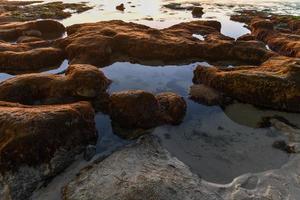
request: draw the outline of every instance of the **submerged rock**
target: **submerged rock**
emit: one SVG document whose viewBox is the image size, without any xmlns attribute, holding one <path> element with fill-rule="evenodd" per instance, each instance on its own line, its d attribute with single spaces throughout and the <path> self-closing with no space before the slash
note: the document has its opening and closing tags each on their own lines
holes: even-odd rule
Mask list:
<svg viewBox="0 0 300 200">
<path fill-rule="evenodd" d="M 5 102 L 0 102 L 0 193 L 0 197 L 5 199 L 22 200 L 28 199 L 33 191 L 40 185 L 66 168 L 74 160 L 75 156 L 83 151 L 87 145 L 96 143 L 97 137 L 94 120 L 94 112 L 90 104 L 86 102 L 80 102 L 72 104 L 63 105 L 31 106 Z"/>
<path fill-rule="evenodd" d="M 42 74 L 38 73 L 34 74 L 19 75 L 0 83 L 0 100 L 5 101 L 16 102 L 24 104 L 50 104 L 70 102 L 81 100 L 92 100 L 98 97 L 106 97 L 106 90 L 110 83 L 110 82 L 100 70 L 93 66 L 89 65 L 70 65 L 64 75 L 60 75 Z"/>
<path fill-rule="evenodd" d="M 224 98 L 221 93 L 212 88 L 208 87 L 203 84 L 196 84 L 190 87 L 190 98 L 193 100 L 206 105 L 210 106 L 215 105 L 219 105 L 223 104 L 224 100 Z"/>
<path fill-rule="evenodd" d="M 225 60 L 235 60 L 250 63 L 260 64 L 274 54 L 266 50 L 264 46 L 260 45 L 252 41 L 250 42 L 237 42 L 233 39 L 225 36 L 220 33 L 221 25 L 218 21 L 194 21 L 185 23 L 181 23 L 165 29 L 160 30 L 137 24 L 114 20 L 114 21 L 80 24 L 74 25 L 67 28 L 68 37 L 56 42 L 60 47 L 65 50 L 71 63 L 87 63 L 102 67 L 118 61 L 129 61 L 142 63 L 148 61 L 160 61 L 164 63 L 174 63 L 179 61 L 183 61 L 201 59 L 216 61 Z M 192 35 L 197 34 L 205 35 L 205 41 L 199 40 Z"/>
<path fill-rule="evenodd" d="M 128 91 L 113 93 L 110 97 L 110 114 L 115 132 L 123 137 L 132 139 L 137 137 L 144 133 L 145 129 L 149 129 L 157 126 L 163 124 L 179 124 L 183 118 L 185 114 L 186 108 L 186 104 L 183 98 L 173 93 L 162 93 L 155 96 L 151 93 L 140 90 L 132 90 Z M 126 129 L 130 129 L 127 132 Z M 133 130 L 135 129 L 141 129 L 139 130 Z"/>
<path fill-rule="evenodd" d="M 203 84 L 212 88 L 240 101 L 263 107 L 295 112 L 300 112 L 300 107 L 298 102 L 300 101 L 300 86 L 299 71 L 300 67 L 298 59 L 279 56 L 280 57 L 273 57 L 258 67 L 254 66 L 244 66 L 228 69 L 218 69 L 214 67 L 209 67 L 199 66 L 195 69 L 193 82 L 196 84 Z"/>
<path fill-rule="evenodd" d="M 205 188 L 201 186 L 201 181 L 197 175 L 191 173 L 188 167 L 175 158 L 171 157 L 169 153 L 161 147 L 156 138 L 152 136 L 148 136 L 140 139 L 136 144 L 127 147 L 113 154 L 99 163 L 96 163 L 89 167 L 82 170 L 78 176 L 63 189 L 63 200 L 95 199 L 134 200 L 143 199 L 168 200 L 208 199 L 220 200 L 221 198 Z"/>
</svg>

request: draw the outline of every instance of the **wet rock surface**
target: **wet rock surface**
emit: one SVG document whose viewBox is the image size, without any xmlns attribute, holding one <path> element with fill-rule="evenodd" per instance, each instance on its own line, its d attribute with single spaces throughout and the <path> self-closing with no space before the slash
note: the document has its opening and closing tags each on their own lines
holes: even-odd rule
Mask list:
<svg viewBox="0 0 300 200">
<path fill-rule="evenodd" d="M 43 74 L 39 73 L 20 75 L 0 83 L 0 100 L 4 101 L 15 102 L 32 105 L 33 104 L 48 104 L 63 103 L 74 102 L 80 100 L 89 100 L 91 101 L 97 98 L 106 98 L 106 90 L 110 83 L 110 80 L 106 78 L 102 72 L 95 67 L 90 65 L 70 65 L 64 75 L 59 75 Z"/>
<path fill-rule="evenodd" d="M 157 140 L 152 136 L 139 139 L 136 145 L 127 147 L 113 154 L 101 162 L 93 165 L 81 171 L 80 175 L 73 181 L 66 186 L 63 191 L 63 200 L 88 199 L 118 199 L 122 200 L 153 199 L 162 200 L 173 199 L 221 199 L 204 188 L 200 191 L 201 181 L 196 175 L 191 173 L 187 166 L 175 158 L 171 157 L 169 153 L 161 147 Z"/>
<path fill-rule="evenodd" d="M 182 120 L 185 114 L 186 110 L 186 104 L 183 98 L 173 93 L 161 93 L 157 95 L 154 95 L 151 93 L 140 90 L 132 90 L 123 92 L 113 93 L 110 97 L 110 114 L 112 121 L 113 128 L 114 128 L 116 133 L 125 138 L 133 139 L 136 138 L 142 134 L 145 134 L 145 129 L 149 129 L 158 126 L 162 124 L 179 124 Z M 135 129 L 141 129 L 139 130 L 133 130 Z"/>
<path fill-rule="evenodd" d="M 253 41 L 249 42 L 245 41 L 240 42 L 236 42 L 231 38 L 225 36 L 220 33 L 221 25 L 218 21 L 196 21 L 178 24 L 166 29 L 158 30 L 146 26 L 133 23 L 127 23 L 115 20 L 115 21 L 81 24 L 73 25 L 67 28 L 68 37 L 59 41 L 58 45 L 65 50 L 71 63 L 87 63 L 102 67 L 117 61 L 129 61 L 141 63 L 147 61 L 158 61 L 166 63 L 170 63 L 198 59 L 202 59 L 215 61 L 226 60 L 236 60 L 249 63 L 261 63 L 274 54 L 266 50 L 264 46 L 257 42 Z M 205 35 L 205 40 L 202 41 L 192 36 L 198 34 Z"/>
<path fill-rule="evenodd" d="M 211 184 L 201 179 L 190 171 L 187 166 L 169 154 L 159 143 L 153 136 L 147 136 L 138 140 L 136 144 L 127 147 L 114 153 L 109 157 L 82 170 L 78 176 L 63 189 L 63 199 L 67 200 L 92 199 L 142 199 L 146 198 L 163 200 L 168 199 L 205 199 L 209 200 L 228 199 L 278 199 L 289 196 L 292 199 L 296 199 L 300 194 L 300 188 L 295 173 L 299 171 L 298 165 L 300 161 L 298 156 L 280 169 L 255 174 L 251 173 L 238 177 L 231 184 L 223 185 Z"/>
<path fill-rule="evenodd" d="M 0 168 L 1 172 L 0 179 L 0 191 L 1 199 L 28 199 L 33 191 L 41 184 L 56 175 L 68 166 L 73 161 L 75 156 L 84 150 L 85 146 L 89 144 L 95 144 L 97 137 L 94 120 L 94 111 L 89 103 L 85 102 L 81 102 L 65 105 L 37 106 L 27 106 L 19 104 L 4 102 L 0 102 Z"/>
<path fill-rule="evenodd" d="M 263 107 L 296 112 L 300 111 L 298 104 L 300 97 L 299 66 L 299 61 L 300 60 L 281 56 L 282 57 L 273 57 L 258 67 L 254 66 L 242 66 L 230 69 L 218 69 L 214 67 L 209 68 L 200 66 L 194 71 L 194 78 L 193 80 L 195 84 L 203 84 L 222 92 L 229 96 L 244 102 Z"/>
<path fill-rule="evenodd" d="M 292 16 L 288 16 L 271 14 L 263 12 L 253 11 L 242 11 L 241 13 L 231 16 L 231 19 L 237 21 L 244 22 L 248 25 L 252 32 L 252 34 L 255 38 L 264 42 L 273 50 L 283 55 L 294 57 L 300 57 L 300 36 L 299 32 L 300 26 L 300 19 L 296 17 Z"/>
<path fill-rule="evenodd" d="M 0 10 L 3 14 L 0 17 L 0 22 L 23 21 L 27 21 L 41 19 L 63 19 L 69 17 L 74 13 L 81 13 L 91 9 L 93 7 L 87 6 L 85 2 L 77 3 L 65 3 L 57 1 L 57 2 L 42 3 L 42 1 L 30 1 L 26 2 L 18 1 L 0 1 Z"/>
<path fill-rule="evenodd" d="M 51 20 L 40 20 L 42 21 L 23 22 L 19 22 L 0 25 L 0 71 L 15 74 L 38 71 L 50 67 L 58 66 L 65 58 L 65 54 L 63 50 L 54 46 L 52 40 L 61 37 L 65 31 L 65 27 L 61 23 Z M 15 41 L 18 43 L 10 43 Z"/>
</svg>

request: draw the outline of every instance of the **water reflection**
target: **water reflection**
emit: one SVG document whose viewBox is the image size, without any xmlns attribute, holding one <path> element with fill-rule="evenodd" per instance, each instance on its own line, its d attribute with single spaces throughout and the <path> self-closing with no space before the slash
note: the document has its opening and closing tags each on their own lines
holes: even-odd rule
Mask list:
<svg viewBox="0 0 300 200">
<path fill-rule="evenodd" d="M 190 166 L 193 171 L 197 173 L 205 179 L 209 181 L 220 183 L 227 183 L 237 176 L 249 172 L 256 172 L 279 167 L 288 160 L 288 155 L 278 150 L 272 148 L 272 142 L 279 140 L 288 140 L 285 136 L 278 131 L 273 129 L 262 129 L 256 128 L 247 124 L 240 123 L 244 115 L 240 112 L 235 112 L 236 118 L 227 116 L 228 113 L 223 111 L 219 106 L 210 107 L 198 104 L 188 99 L 188 90 L 192 83 L 193 71 L 197 64 L 209 66 L 207 63 L 194 63 L 189 65 L 179 66 L 174 66 L 154 67 L 128 63 L 120 63 L 120 62 L 102 69 L 108 78 L 113 80 L 110 90 L 111 92 L 132 89 L 141 89 L 156 93 L 164 91 L 171 91 L 184 96 L 188 104 L 187 113 L 183 123 L 178 126 L 162 126 L 155 129 L 154 134 L 158 135 L 163 145 L 175 156 Z M 295 114 L 295 119 L 300 122 L 300 118 L 299 114 Z M 257 114 L 262 115 L 258 112 L 265 112 L 257 110 Z M 111 127 L 108 131 L 111 132 Z"/>
</svg>

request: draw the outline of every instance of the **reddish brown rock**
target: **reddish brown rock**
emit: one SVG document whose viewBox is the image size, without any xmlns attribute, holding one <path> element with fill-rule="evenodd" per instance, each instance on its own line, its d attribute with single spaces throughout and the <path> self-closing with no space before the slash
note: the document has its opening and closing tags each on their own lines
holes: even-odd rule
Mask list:
<svg viewBox="0 0 300 200">
<path fill-rule="evenodd" d="M 159 103 L 160 107 L 160 113 L 162 121 L 165 123 L 176 125 L 181 123 L 186 111 L 186 103 L 184 99 L 176 94 L 171 92 L 165 92 L 159 94 L 155 96 Z"/>
<path fill-rule="evenodd" d="M 293 57 L 300 57 L 300 36 L 299 32 L 300 24 L 300 19 L 296 17 L 292 16 L 286 16 L 270 14 L 262 12 L 250 11 L 244 11 L 237 15 L 234 15 L 231 17 L 233 20 L 245 22 L 251 28 L 252 34 L 255 38 L 264 42 L 274 51 L 275 51 L 282 55 Z"/>
<path fill-rule="evenodd" d="M 51 104 L 67 102 L 73 102 L 79 100 L 92 100 L 102 95 L 106 96 L 106 90 L 110 82 L 104 75 L 102 72 L 95 67 L 90 65 L 70 65 L 64 75 L 35 74 L 20 75 L 5 81 L 0 84 L 0 100 L 5 101 L 16 102 L 24 104 Z"/>
<path fill-rule="evenodd" d="M 60 49 L 51 47 L 47 47 L 35 48 L 27 50 L 21 51 L 20 50 L 23 46 L 25 49 L 29 46 L 26 47 L 27 42 L 25 45 L 15 45 L 14 49 L 20 47 L 20 49 L 16 51 L 0 51 L 0 71 L 12 74 L 19 74 L 33 72 L 38 72 L 45 69 L 50 68 L 58 67 L 62 62 L 65 58 L 64 52 Z M 1 43 L 0 46 L 1 48 Z"/>
<path fill-rule="evenodd" d="M 40 37 L 44 39 L 53 39 L 61 37 L 64 33 L 65 31 L 65 27 L 60 23 L 56 21 L 52 20 L 38 20 L 40 21 L 24 22 L 18 22 L 1 25 L 0 26 L 0 39 L 2 40 L 11 41 L 15 41 L 21 36 L 33 36 Z"/>
<path fill-rule="evenodd" d="M 263 107 L 296 112 L 300 112 L 300 108 L 299 104 L 300 98 L 300 63 L 298 59 L 283 57 L 273 57 L 260 66 L 243 66 L 230 69 L 218 69 L 214 67 L 206 67 L 198 66 L 194 72 L 194 78 L 193 80 L 195 84 L 204 84 L 217 90 L 224 93 L 229 96 L 244 102 Z"/>
<path fill-rule="evenodd" d="M 215 105 L 219 105 L 223 103 L 223 97 L 220 92 L 219 92 L 212 88 L 208 87 L 203 84 L 196 84 L 190 87 L 190 98 L 195 101 L 209 106 Z"/>
<path fill-rule="evenodd" d="M 237 41 L 249 41 L 257 39 L 254 37 L 256 36 L 254 36 L 250 34 L 246 34 L 244 35 L 243 35 L 238 38 L 237 37 Z"/>
<path fill-rule="evenodd" d="M 75 156 L 84 150 L 85 146 L 96 143 L 97 137 L 94 121 L 94 112 L 90 104 L 86 102 L 80 102 L 66 105 L 36 106 L 27 106 L 19 104 L 4 102 L 0 102 L 0 190 L 1 198 L 8 199 L 28 199 L 33 191 L 41 184 L 65 169 L 74 160 Z"/>
<path fill-rule="evenodd" d="M 144 134 L 143 130 L 151 128 L 163 124 L 179 124 L 183 118 L 185 114 L 186 108 L 186 104 L 183 98 L 173 93 L 162 93 L 155 96 L 151 93 L 140 90 L 128 91 L 113 93 L 110 98 L 110 114 L 112 121 L 113 127 L 116 131 L 116 133 L 123 137 L 132 139 Z M 139 131 L 132 131 L 135 129 L 143 129 Z M 130 130 L 127 133 L 126 130 Z"/>
<path fill-rule="evenodd" d="M 156 61 L 158 60 L 165 63 L 173 63 L 181 61 L 200 59 L 216 61 L 225 60 L 237 60 L 248 63 L 260 63 L 273 55 L 265 49 L 259 46 L 252 46 L 252 43 L 245 43 L 236 42 L 231 38 L 223 36 L 220 32 L 221 24 L 215 21 L 196 21 L 178 24 L 166 29 L 160 30 L 150 28 L 146 26 L 132 23 L 127 23 L 120 21 L 108 21 L 103 22 L 73 25 L 67 28 L 68 36 L 58 42 L 58 45 L 67 52 L 67 55 L 71 63 L 88 63 L 102 67 L 117 61 L 131 61 L 135 62 Z M 205 40 L 202 41 L 192 36 L 198 34 L 205 35 Z M 248 54 L 240 56 L 241 49 Z"/>
<path fill-rule="evenodd" d="M 34 72 L 38 72 L 47 68 L 51 68 L 58 67 L 62 62 L 65 58 L 65 54 L 63 50 L 56 47 L 53 44 L 49 39 L 53 39 L 61 37 L 64 33 L 65 29 L 63 25 L 58 22 L 50 20 L 43 20 L 39 21 L 30 22 L 22 23 L 12 23 L 1 25 L 0 26 L 0 71 L 8 73 L 15 74 Z M 1 40 L 12 41 L 18 42 L 18 44 L 12 44 Z"/>
</svg>

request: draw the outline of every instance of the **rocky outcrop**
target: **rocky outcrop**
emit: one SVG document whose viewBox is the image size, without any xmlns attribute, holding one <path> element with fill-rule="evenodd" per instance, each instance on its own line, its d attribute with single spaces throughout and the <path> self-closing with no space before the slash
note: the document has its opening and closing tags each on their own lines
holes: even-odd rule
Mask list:
<svg viewBox="0 0 300 200">
<path fill-rule="evenodd" d="M 116 133 L 123 137 L 132 139 L 137 137 L 145 133 L 134 131 L 129 131 L 127 132 L 119 129 L 148 129 L 163 124 L 179 124 L 183 118 L 185 114 L 186 108 L 186 104 L 183 98 L 173 93 L 161 93 L 156 96 L 148 92 L 143 91 L 139 90 L 134 91 L 128 91 L 113 93 L 110 97 L 110 114 L 112 121 L 113 127 Z"/>
<path fill-rule="evenodd" d="M 228 60 L 235 60 L 243 62 L 259 64 L 267 59 L 274 54 L 252 41 L 250 43 L 246 41 L 235 41 L 231 38 L 225 36 L 220 33 L 221 24 L 216 21 L 196 21 L 178 24 L 166 29 L 160 30 L 155 29 L 142 25 L 120 21 L 108 21 L 104 22 L 81 24 L 73 25 L 67 28 L 68 37 L 56 42 L 60 47 L 65 50 L 71 63 L 87 63 L 102 67 L 117 61 L 129 61 L 142 63 L 148 61 L 160 61 L 166 63 L 174 63 L 179 61 L 194 60 L 209 60 L 213 61 Z M 193 34 L 200 34 L 206 36 L 203 41 L 193 37 Z"/>
<path fill-rule="evenodd" d="M 40 71 L 45 68 L 59 66 L 65 58 L 65 54 L 63 50 L 54 46 L 50 40 L 59 38 L 63 35 L 65 31 L 65 27 L 58 22 L 51 20 L 43 20 L 39 21 L 30 22 L 22 23 L 11 23 L 3 25 L 0 25 L 0 71 L 3 72 L 14 74 L 33 72 Z M 9 43 L 9 41 L 16 41 L 19 43 L 15 44 Z"/>
<path fill-rule="evenodd" d="M 80 100 L 87 100 L 92 101 L 93 99 L 106 97 L 106 90 L 110 83 L 110 82 L 100 70 L 93 66 L 89 65 L 70 65 L 64 75 L 39 74 L 41 73 L 20 75 L 0 83 L 0 100 L 5 101 L 22 103 L 23 104 L 50 104 L 72 102 Z"/>
<path fill-rule="evenodd" d="M 229 96 L 244 102 L 263 107 L 296 112 L 300 112 L 299 99 L 300 101 L 300 78 L 299 80 L 300 66 L 299 59 L 290 58 L 281 56 L 283 57 L 273 57 L 258 67 L 254 66 L 242 66 L 230 69 L 220 69 L 213 67 L 206 67 L 198 66 L 194 72 L 194 78 L 193 80 L 195 84 L 203 84 L 224 93 Z"/>
<path fill-rule="evenodd" d="M 198 176 L 192 174 L 188 167 L 175 158 L 171 157 L 169 153 L 163 149 L 154 136 L 148 136 L 140 139 L 136 144 L 127 147 L 113 154 L 99 163 L 82 170 L 78 177 L 77 177 L 64 188 L 63 193 L 63 200 L 95 199 L 134 200 L 143 199 L 170 200 L 205 199 L 211 199 L 220 200 L 221 198 L 201 186 L 201 181 Z"/>
<path fill-rule="evenodd" d="M 3 14 L 0 17 L 0 22 L 24 21 L 36 20 L 43 19 L 63 19 L 69 17 L 74 13 L 81 13 L 91 9 L 92 7 L 86 5 L 86 2 L 72 3 L 66 3 L 58 1 L 56 2 L 43 3 L 40 1 L 28 1 L 24 2 L 20 1 L 14 1 L 0 0 L 0 10 Z"/>
<path fill-rule="evenodd" d="M 32 36 L 39 37 L 43 39 L 55 39 L 60 37 L 64 34 L 65 30 L 65 27 L 60 23 L 56 21 L 52 20 L 38 20 L 40 21 L 24 22 L 19 22 L 11 23 L 0 25 L 0 38 L 1 40 L 10 41 L 16 41 L 19 37 L 24 36 Z"/>
<path fill-rule="evenodd" d="M 85 146 L 96 143 L 97 137 L 94 121 L 94 111 L 90 104 L 86 102 L 80 102 L 72 104 L 63 105 L 31 106 L 5 102 L 0 102 L 0 193 L 1 199 L 28 199 L 33 191 L 41 184 L 62 171 L 73 161 L 75 156 L 84 150 Z"/>
<path fill-rule="evenodd" d="M 250 11 L 244 11 L 236 15 L 231 16 L 231 19 L 247 23 L 252 32 L 252 34 L 255 38 L 264 42 L 274 51 L 275 51 L 282 55 L 294 57 L 300 57 L 300 36 L 299 32 L 300 26 L 300 19 L 296 17 L 292 16 L 285 16 L 270 14 L 262 12 Z"/>
<path fill-rule="evenodd" d="M 221 105 L 224 103 L 224 99 L 225 99 L 221 93 L 212 88 L 208 87 L 203 84 L 194 84 L 196 85 L 192 85 L 190 89 L 190 98 L 195 101 L 209 106 L 216 105 Z"/>
</svg>

